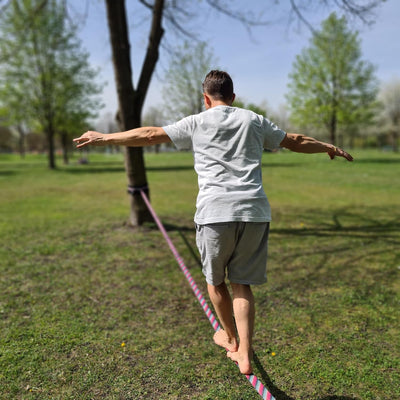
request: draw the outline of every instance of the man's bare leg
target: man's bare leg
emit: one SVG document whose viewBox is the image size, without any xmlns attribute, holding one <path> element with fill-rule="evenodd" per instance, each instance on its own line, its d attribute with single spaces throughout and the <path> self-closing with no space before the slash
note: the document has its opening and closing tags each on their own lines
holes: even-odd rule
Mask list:
<svg viewBox="0 0 400 400">
<path fill-rule="evenodd" d="M 213 305 L 223 329 L 218 330 L 214 335 L 214 342 L 218 345 L 229 351 L 236 352 L 238 349 L 238 344 L 236 334 L 235 323 L 233 317 L 232 299 L 225 283 L 216 286 L 208 284 L 208 292 Z"/>
<path fill-rule="evenodd" d="M 229 358 L 238 363 L 240 372 L 244 374 L 252 374 L 252 368 L 251 364 L 252 356 L 252 343 L 254 327 L 255 312 L 254 299 L 252 291 L 249 285 L 236 284 L 232 283 L 233 299 L 233 307 L 239 338 L 239 347 L 237 352 L 229 351 L 227 354 Z"/>
</svg>

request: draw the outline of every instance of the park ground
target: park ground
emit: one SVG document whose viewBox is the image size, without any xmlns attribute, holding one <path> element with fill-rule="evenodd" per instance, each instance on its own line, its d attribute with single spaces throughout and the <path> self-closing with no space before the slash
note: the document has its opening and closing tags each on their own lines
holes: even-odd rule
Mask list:
<svg viewBox="0 0 400 400">
<path fill-rule="evenodd" d="M 127 226 L 128 200 L 122 154 L 91 154 L 87 166 L 77 162 L 81 155 L 76 154 L 69 165 L 50 172 L 44 156 L 0 155 L 0 399 L 119 399 L 257 399 L 261 398 L 222 350 L 211 343 L 213 330 L 158 229 L 152 223 L 135 230 Z M 263 160 L 264 183 L 273 211 L 267 284 L 254 289 L 257 311 L 254 343 L 255 357 L 254 372 L 278 400 L 392 400 L 400 398 L 400 329 L 399 325 L 400 293 L 400 155 L 388 152 L 355 150 L 353 164 L 340 159 L 332 161 L 325 155 L 304 155 L 285 152 L 265 153 Z M 193 219 L 197 185 L 190 153 L 145 153 L 152 204 L 203 294 L 206 290 L 195 246 Z"/>
</svg>

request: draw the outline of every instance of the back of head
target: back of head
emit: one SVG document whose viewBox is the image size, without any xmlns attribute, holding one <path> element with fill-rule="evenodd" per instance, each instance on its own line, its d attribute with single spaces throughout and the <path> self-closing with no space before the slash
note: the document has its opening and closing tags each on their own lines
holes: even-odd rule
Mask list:
<svg viewBox="0 0 400 400">
<path fill-rule="evenodd" d="M 203 92 L 210 96 L 214 99 L 224 101 L 226 102 L 231 101 L 234 93 L 233 88 L 233 83 L 231 78 L 227 72 L 216 70 L 211 70 L 206 76 L 202 85 L 203 87 Z"/>
</svg>

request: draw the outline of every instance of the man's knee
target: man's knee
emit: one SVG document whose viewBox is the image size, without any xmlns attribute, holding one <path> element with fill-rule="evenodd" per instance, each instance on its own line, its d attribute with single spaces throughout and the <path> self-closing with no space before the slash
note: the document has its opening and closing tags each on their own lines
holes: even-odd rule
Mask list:
<svg viewBox="0 0 400 400">
<path fill-rule="evenodd" d="M 216 294 L 227 292 L 225 291 L 227 290 L 226 283 L 224 282 L 218 285 L 207 284 L 208 291 L 211 295 L 211 293 Z"/>
<path fill-rule="evenodd" d="M 244 284 L 235 283 L 231 282 L 231 286 L 234 297 L 245 297 L 250 293 L 252 293 L 250 285 Z"/>
</svg>

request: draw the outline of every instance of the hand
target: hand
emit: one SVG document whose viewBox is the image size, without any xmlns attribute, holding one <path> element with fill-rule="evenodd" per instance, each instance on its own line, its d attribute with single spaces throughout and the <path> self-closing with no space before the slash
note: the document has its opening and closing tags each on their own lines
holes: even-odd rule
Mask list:
<svg viewBox="0 0 400 400">
<path fill-rule="evenodd" d="M 328 152 L 328 154 L 332 160 L 335 156 L 339 156 L 344 158 L 349 161 L 353 161 L 353 157 L 348 153 L 341 149 L 334 146 L 332 146 L 332 147 Z"/>
<path fill-rule="evenodd" d="M 88 131 L 81 136 L 72 140 L 77 143 L 77 148 L 80 148 L 88 145 L 92 145 L 101 146 L 106 144 L 105 139 L 105 134 L 93 131 Z"/>
</svg>

